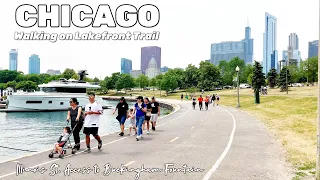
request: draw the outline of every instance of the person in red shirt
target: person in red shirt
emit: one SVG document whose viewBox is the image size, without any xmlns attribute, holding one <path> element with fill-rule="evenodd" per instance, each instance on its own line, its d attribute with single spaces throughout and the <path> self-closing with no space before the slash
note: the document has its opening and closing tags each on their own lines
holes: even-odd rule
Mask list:
<svg viewBox="0 0 320 180">
<path fill-rule="evenodd" d="M 206 96 L 205 100 L 205 104 L 206 110 L 208 110 L 209 100 L 209 96 Z"/>
<path fill-rule="evenodd" d="M 201 94 L 200 97 L 198 99 L 200 111 L 202 110 L 203 103 L 203 99 Z"/>
</svg>

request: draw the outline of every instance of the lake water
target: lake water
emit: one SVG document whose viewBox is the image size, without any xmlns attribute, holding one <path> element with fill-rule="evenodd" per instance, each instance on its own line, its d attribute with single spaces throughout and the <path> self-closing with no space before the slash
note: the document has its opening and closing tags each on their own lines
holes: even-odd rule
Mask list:
<svg viewBox="0 0 320 180">
<path fill-rule="evenodd" d="M 66 118 L 67 112 L 35 112 L 13 113 L 2 113 L 0 112 L 0 162 L 2 161 L 32 153 L 31 152 L 19 151 L 5 148 L 1 147 L 2 146 L 13 148 L 35 151 L 40 151 L 52 148 L 62 132 L 63 128 L 67 125 Z M 101 135 L 120 130 L 119 126 L 119 122 L 115 119 L 117 112 L 114 116 L 112 113 L 113 109 L 107 109 L 106 109 L 100 119 L 100 124 L 99 133 Z M 118 102 L 116 101 L 106 101 L 106 105 L 110 105 L 114 108 Z M 161 112 L 162 116 L 170 110 L 162 108 Z M 85 139 L 81 130 L 81 140 Z M 133 102 L 128 102 L 129 106 L 133 106 Z M 126 126 L 127 128 L 130 122 L 126 122 Z M 71 141 L 73 142 L 73 137 L 71 137 Z"/>
</svg>

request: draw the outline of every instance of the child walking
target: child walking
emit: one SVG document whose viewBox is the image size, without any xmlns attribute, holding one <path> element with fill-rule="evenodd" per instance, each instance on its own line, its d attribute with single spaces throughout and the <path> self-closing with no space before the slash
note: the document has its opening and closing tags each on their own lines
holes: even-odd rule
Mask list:
<svg viewBox="0 0 320 180">
<path fill-rule="evenodd" d="M 136 125 L 134 113 L 133 115 L 133 111 L 132 107 L 129 111 L 127 118 L 130 120 L 129 137 L 131 134 L 132 129 L 136 130 L 135 131 L 135 134 L 132 134 L 132 136 L 136 135 L 137 133 Z"/>
</svg>

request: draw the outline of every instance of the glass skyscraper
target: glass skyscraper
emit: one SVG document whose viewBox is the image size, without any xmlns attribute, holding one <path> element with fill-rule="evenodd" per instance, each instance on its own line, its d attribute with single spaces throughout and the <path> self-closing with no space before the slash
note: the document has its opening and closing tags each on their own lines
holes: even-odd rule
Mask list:
<svg viewBox="0 0 320 180">
<path fill-rule="evenodd" d="M 40 74 L 40 59 L 38 55 L 34 54 L 32 54 L 29 58 L 29 74 Z"/>
<path fill-rule="evenodd" d="M 18 51 L 15 49 L 11 49 L 9 53 L 9 70 L 16 71 L 17 71 L 18 59 Z"/>
<path fill-rule="evenodd" d="M 233 58 L 235 57 L 239 57 L 240 59 L 244 60 L 245 64 L 252 64 L 253 60 L 253 40 L 251 37 L 251 28 L 246 26 L 245 31 L 245 39 L 244 39 L 240 41 L 231 41 L 211 44 L 211 49 L 210 62 L 213 64 L 218 65 L 221 60 L 224 60 L 229 61 Z"/>
<path fill-rule="evenodd" d="M 128 59 L 124 58 L 121 58 L 121 74 L 130 74 L 130 72 L 132 69 L 132 61 Z"/>
<path fill-rule="evenodd" d="M 145 72 L 148 67 L 148 65 L 153 56 L 154 57 L 157 63 L 157 67 L 161 68 L 161 48 L 156 46 L 151 46 L 147 47 L 142 47 L 141 50 L 141 69 L 144 74 Z"/>
<path fill-rule="evenodd" d="M 317 40 L 309 42 L 308 49 L 308 58 L 314 57 L 318 56 L 318 44 L 319 42 L 320 41 Z"/>
<path fill-rule="evenodd" d="M 265 75 L 269 72 L 271 68 L 276 68 L 274 69 L 278 70 L 278 53 L 276 45 L 277 37 L 277 18 L 266 12 L 265 15 L 265 32 L 263 38 L 263 73 L 265 73 Z"/>
</svg>

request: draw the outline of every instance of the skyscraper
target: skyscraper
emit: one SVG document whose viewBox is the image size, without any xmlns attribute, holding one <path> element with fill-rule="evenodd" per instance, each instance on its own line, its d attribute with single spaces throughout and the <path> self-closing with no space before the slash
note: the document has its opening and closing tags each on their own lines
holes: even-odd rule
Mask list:
<svg viewBox="0 0 320 180">
<path fill-rule="evenodd" d="M 277 18 L 266 12 L 265 15 L 265 32 L 263 38 L 263 73 L 267 74 L 270 70 L 272 68 L 278 69 L 278 53 L 276 45 L 277 37 Z"/>
<path fill-rule="evenodd" d="M 319 41 L 318 40 L 314 40 L 314 41 L 309 42 L 308 51 L 308 58 L 309 58 L 313 57 L 318 56 L 318 45 Z"/>
<path fill-rule="evenodd" d="M 221 60 L 224 60 L 229 61 L 233 58 L 235 57 L 239 57 L 240 59 L 244 60 L 245 64 L 252 64 L 253 60 L 253 39 L 251 39 L 251 28 L 246 26 L 245 31 L 245 39 L 244 39 L 240 41 L 231 41 L 216 43 L 211 44 L 211 53 L 210 62 L 213 64 L 218 65 Z"/>
<path fill-rule="evenodd" d="M 289 38 L 289 46 L 292 47 L 293 50 L 298 50 L 299 48 L 299 39 L 296 33 L 290 33 Z"/>
<path fill-rule="evenodd" d="M 290 33 L 289 37 L 288 46 L 287 50 L 283 51 L 282 56 L 282 60 L 284 60 L 288 61 L 289 65 L 293 64 L 299 66 L 300 64 L 301 58 L 301 54 L 299 50 L 299 42 L 298 35 L 295 33 Z"/>
<path fill-rule="evenodd" d="M 145 72 L 145 71 L 148 67 L 148 65 L 151 59 L 153 58 L 155 59 L 157 63 L 157 67 L 161 68 L 161 48 L 157 46 L 150 46 L 148 47 L 142 47 L 141 50 L 141 69 L 144 74 Z"/>
<path fill-rule="evenodd" d="M 15 49 L 11 49 L 9 53 L 9 70 L 16 71 L 17 71 L 18 59 L 18 51 Z"/>
<path fill-rule="evenodd" d="M 130 72 L 132 69 L 132 61 L 128 59 L 124 58 L 121 58 L 121 74 L 130 74 Z"/>
<path fill-rule="evenodd" d="M 34 54 L 32 54 L 29 58 L 29 74 L 40 74 L 40 59 L 38 55 Z"/>
</svg>

